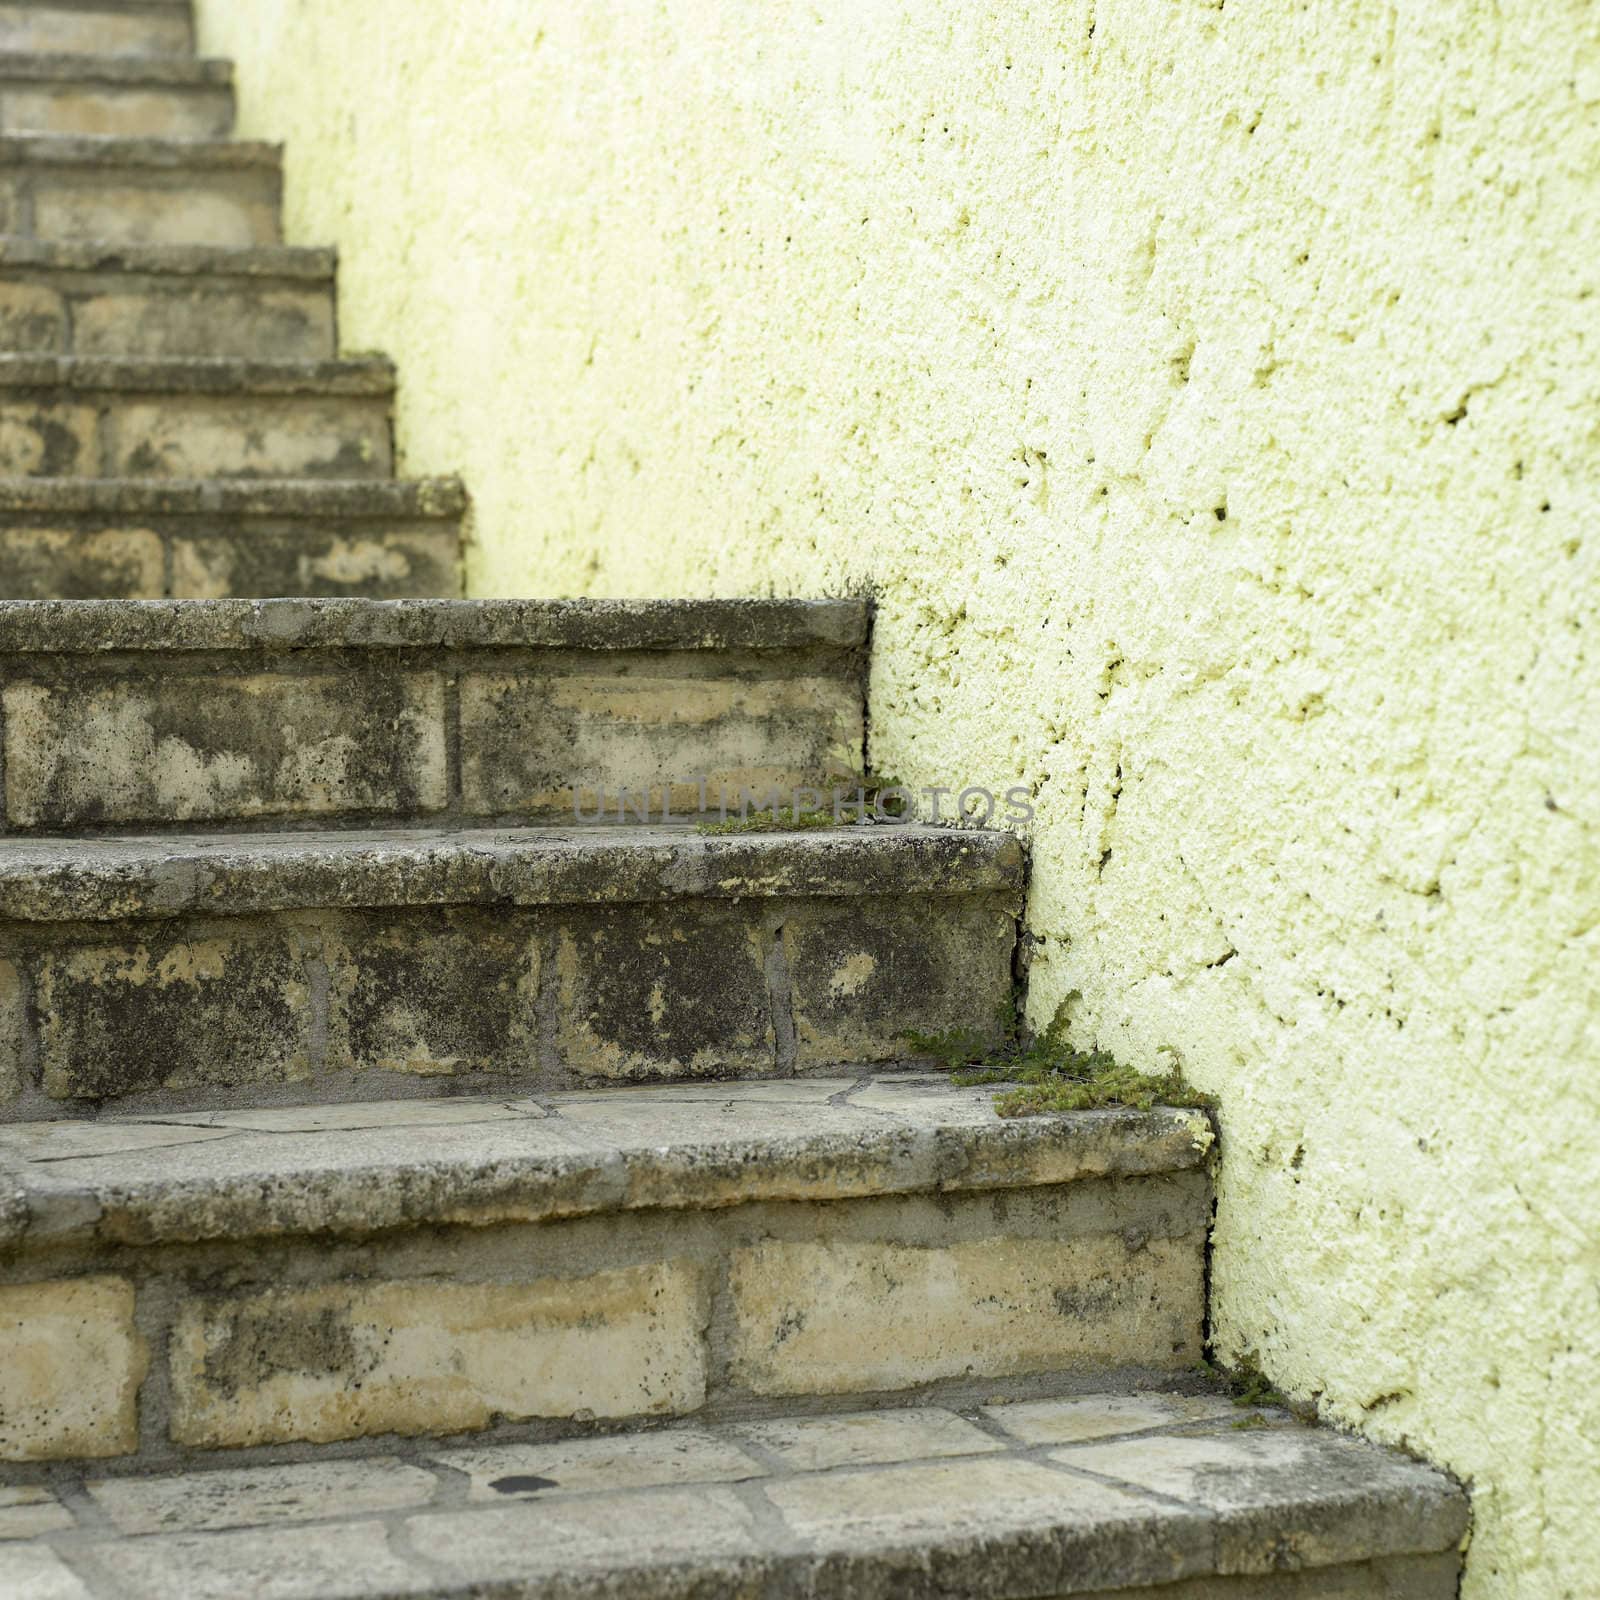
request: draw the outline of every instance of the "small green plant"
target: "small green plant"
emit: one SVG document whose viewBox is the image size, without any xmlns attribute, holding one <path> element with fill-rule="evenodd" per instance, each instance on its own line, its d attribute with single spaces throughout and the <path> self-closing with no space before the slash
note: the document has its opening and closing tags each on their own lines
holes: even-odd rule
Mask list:
<svg viewBox="0 0 1600 1600">
<path fill-rule="evenodd" d="M 1254 1353 L 1245 1353 L 1231 1368 L 1210 1360 L 1203 1360 L 1196 1365 L 1196 1371 L 1214 1382 L 1220 1383 L 1229 1393 L 1235 1405 L 1242 1408 L 1265 1406 L 1289 1407 L 1290 1403 L 1273 1385 L 1260 1368 L 1259 1359 Z M 1237 1426 L 1253 1426 L 1252 1419 L 1243 1419 Z"/>
<path fill-rule="evenodd" d="M 1160 1075 L 1147 1074 L 1122 1064 L 1106 1051 L 1077 1051 L 1067 1041 L 1066 1005 L 1061 1006 L 1048 1028 L 1029 1039 L 1016 995 L 1003 1004 L 998 1020 L 1001 1041 L 996 1047 L 970 1029 L 930 1035 L 911 1032 L 905 1036 L 916 1054 L 931 1056 L 955 1073 L 955 1082 L 961 1086 L 1004 1083 L 1016 1085 L 996 1098 L 996 1110 L 1006 1117 L 1117 1106 L 1147 1110 L 1157 1104 L 1203 1108 L 1213 1106 L 1213 1098 L 1189 1086 L 1176 1071 Z"/>
</svg>

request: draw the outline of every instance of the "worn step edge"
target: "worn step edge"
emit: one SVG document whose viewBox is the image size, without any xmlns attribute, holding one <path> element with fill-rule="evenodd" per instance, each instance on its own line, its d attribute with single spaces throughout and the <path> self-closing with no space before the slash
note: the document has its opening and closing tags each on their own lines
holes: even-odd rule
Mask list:
<svg viewBox="0 0 1600 1600">
<path fill-rule="evenodd" d="M 409 480 L 229 479 L 178 480 L 61 478 L 0 479 L 0 518 L 29 515 L 76 516 L 146 516 L 327 517 L 348 520 L 412 517 L 452 519 L 464 514 L 470 502 L 464 484 L 455 476 Z"/>
<path fill-rule="evenodd" d="M 1469 1511 L 1466 1495 L 1444 1472 L 1361 1439 L 1297 1424 L 1278 1409 L 1251 1408 L 1245 1433 L 1227 1397 L 1174 1384 L 1103 1378 L 1096 1386 L 1056 1385 L 1040 1396 L 824 1413 L 794 1407 L 616 1436 L 542 1443 L 400 1440 L 380 1459 L 272 1466 L 226 1466 L 110 1477 L 103 1466 L 60 1473 L 28 1501 L 41 1534 L 0 1548 L 0 1576 L 21 1573 L 27 1594 L 216 1594 L 269 1571 L 318 1600 L 513 1600 L 732 1600 L 929 1600 L 1083 1596 L 1088 1600 L 1196 1596 L 1238 1596 L 1341 1594 L 1440 1600 L 1455 1595 Z M 72 1588 L 27 1589 L 27 1580 L 62 1572 Z"/>
<path fill-rule="evenodd" d="M 338 253 L 333 249 L 278 246 L 147 245 L 121 244 L 90 240 L 39 240 L 15 236 L 0 236 L 0 278 L 10 271 L 135 274 L 153 276 L 286 279 L 316 281 L 332 280 L 336 270 Z"/>
<path fill-rule="evenodd" d="M 0 136 L 0 166 L 116 167 L 170 171 L 201 169 L 245 170 L 262 169 L 278 170 L 281 164 L 281 146 L 262 142 L 233 140 L 128 138 L 113 136 L 28 134 Z"/>
<path fill-rule="evenodd" d="M 233 65 L 228 60 L 169 56 L 125 56 L 0 50 L 0 82 L 89 83 L 131 87 L 228 88 L 233 82 Z"/>
<path fill-rule="evenodd" d="M 388 357 L 362 356 L 323 361 L 261 361 L 230 358 L 184 357 L 163 358 L 0 354 L 0 395 L 9 392 L 129 393 L 154 394 L 389 396 L 395 389 L 395 369 Z"/>
<path fill-rule="evenodd" d="M 397 600 L 284 598 L 260 600 L 49 600 L 0 602 L 0 653 L 99 654 L 108 652 L 277 651 L 354 648 L 537 648 L 615 651 L 736 648 L 769 651 L 817 646 L 853 648 L 865 643 L 868 605 L 860 600 Z"/>
<path fill-rule="evenodd" d="M 154 1116 L 0 1126 L 0 1246 L 33 1250 L 86 1242 L 150 1245 L 294 1234 L 361 1234 L 410 1226 L 528 1222 L 641 1209 L 711 1209 L 769 1200 L 816 1201 L 896 1194 L 1007 1189 L 1184 1170 L 1200 1165 L 1214 1138 L 1205 1114 L 1170 1109 L 1097 1111 L 1005 1121 L 993 1109 L 994 1089 L 961 1089 L 926 1075 L 884 1075 L 875 1078 L 784 1080 L 550 1094 L 515 1100 L 469 1098 Z"/>
<path fill-rule="evenodd" d="M 706 836 L 682 826 L 353 831 L 332 833 L 9 840 L 0 856 L 0 917 L 26 922 L 101 921 L 164 917 L 199 912 L 222 916 L 294 909 L 434 905 L 553 905 L 647 903 L 690 898 L 856 897 L 913 894 L 1021 896 L 1025 862 L 1019 840 L 1007 833 L 911 823 L 788 833 Z"/>
</svg>

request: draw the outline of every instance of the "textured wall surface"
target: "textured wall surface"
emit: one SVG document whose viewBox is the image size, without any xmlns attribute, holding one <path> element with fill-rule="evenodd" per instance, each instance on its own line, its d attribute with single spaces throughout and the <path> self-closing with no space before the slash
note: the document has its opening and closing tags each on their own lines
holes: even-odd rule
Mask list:
<svg viewBox="0 0 1600 1600">
<path fill-rule="evenodd" d="M 342 247 L 344 344 L 392 350 L 403 373 L 402 444 L 412 469 L 464 471 L 477 498 L 476 593 L 878 593 L 873 753 L 906 779 L 1035 789 L 1034 1011 L 1068 1004 L 1076 1036 L 1149 1066 L 1170 1059 L 1222 1097 L 1225 1137 L 1214 1281 L 1217 1339 L 1338 1421 L 1417 1448 L 1471 1480 L 1477 1501 L 1468 1600 L 1591 1596 L 1600 1560 L 1600 1139 L 1600 581 L 1600 14 L 1582 0 L 1213 0 L 384 0 L 200 0 L 206 48 L 238 57 L 246 132 L 288 138 L 292 237 Z"/>
</svg>

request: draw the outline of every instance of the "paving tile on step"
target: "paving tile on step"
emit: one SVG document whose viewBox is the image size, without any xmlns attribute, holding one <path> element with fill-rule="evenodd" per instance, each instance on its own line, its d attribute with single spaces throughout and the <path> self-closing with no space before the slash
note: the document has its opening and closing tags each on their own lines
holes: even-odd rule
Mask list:
<svg viewBox="0 0 1600 1600">
<path fill-rule="evenodd" d="M 764 1543 L 744 1505 L 730 1489 L 706 1488 L 554 1499 L 532 1507 L 487 1508 L 419 1515 L 405 1523 L 411 1545 L 421 1556 L 480 1583 L 558 1579 L 547 1593 L 566 1595 L 558 1574 L 580 1583 L 585 1575 L 617 1568 L 651 1569 L 690 1560 L 699 1566 L 753 1556 Z M 614 1580 L 607 1592 L 620 1596 L 649 1591 Z M 707 1587 L 695 1591 L 702 1594 L 735 1592 Z"/>
<path fill-rule="evenodd" d="M 1110 1443 L 1083 1445 L 1052 1452 L 1053 1460 L 1189 1503 L 1225 1519 L 1218 1535 L 1218 1570 L 1234 1573 L 1258 1573 L 1303 1566 L 1317 1566 L 1450 1545 L 1465 1529 L 1464 1505 L 1441 1473 L 1355 1440 L 1306 1427 L 1220 1431 L 1187 1435 L 1153 1435 Z"/>
<path fill-rule="evenodd" d="M 51 1491 L 39 1486 L 0 1487 L 0 1541 L 28 1539 L 74 1527 L 74 1519 L 69 1509 L 61 1503 Z"/>
<path fill-rule="evenodd" d="M 1243 1414 L 1229 1399 L 1210 1395 L 1193 1396 L 1154 1393 L 1146 1395 L 1090 1395 L 1034 1402 L 1020 1402 L 984 1407 L 984 1414 L 1025 1445 L 1066 1444 L 1187 1423 L 1240 1418 Z"/>
<path fill-rule="evenodd" d="M 1084 1480 L 1076 1482 L 1046 1466 L 1012 1459 L 979 1457 L 918 1466 L 808 1475 L 763 1486 L 767 1497 L 801 1539 L 867 1552 L 888 1546 L 914 1552 L 920 1566 L 945 1584 L 927 1593 L 974 1593 L 978 1580 L 1005 1594 L 1007 1556 L 995 1548 L 998 1538 L 1021 1536 L 1035 1583 L 1041 1542 L 1063 1551 L 1062 1566 L 1083 1589 L 1172 1580 L 1203 1566 L 1211 1534 L 1203 1517 L 1164 1506 L 1138 1494 Z"/>
<path fill-rule="evenodd" d="M 765 1475 L 765 1469 L 731 1440 L 696 1428 L 674 1429 L 532 1445 L 519 1444 L 431 1452 L 430 1459 L 469 1475 L 471 1500 L 501 1504 L 514 1500 L 555 1496 L 565 1493 L 629 1489 L 697 1483 L 731 1482 Z"/>
<path fill-rule="evenodd" d="M 0 1545 L 0 1592 L 9 1600 L 92 1600 L 91 1591 L 53 1551 L 43 1545 Z"/>
<path fill-rule="evenodd" d="M 799 1472 L 946 1457 L 990 1454 L 1005 1448 L 1002 1443 L 953 1413 L 937 1408 L 895 1408 L 880 1411 L 745 1424 L 736 1431 L 778 1457 L 786 1468 Z"/>
<path fill-rule="evenodd" d="M 386 1526 L 378 1522 L 352 1522 L 317 1526 L 147 1537 L 94 1547 L 92 1559 L 103 1574 L 106 1591 L 124 1600 L 323 1600 L 330 1597 L 377 1593 L 387 1597 L 436 1592 L 432 1582 L 389 1548 Z"/>
<path fill-rule="evenodd" d="M 425 1505 L 439 1486 L 428 1471 L 385 1456 L 363 1460 L 322 1462 L 297 1465 L 212 1470 L 170 1475 L 90 1481 L 85 1487 L 121 1534 L 181 1533 L 359 1516 Z"/>
</svg>

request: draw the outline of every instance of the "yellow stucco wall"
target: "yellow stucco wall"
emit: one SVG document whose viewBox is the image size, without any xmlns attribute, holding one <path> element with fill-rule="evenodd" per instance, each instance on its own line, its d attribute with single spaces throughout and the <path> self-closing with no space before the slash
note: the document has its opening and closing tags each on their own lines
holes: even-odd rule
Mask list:
<svg viewBox="0 0 1600 1600">
<path fill-rule="evenodd" d="M 605 0 L 199 0 L 206 48 L 238 58 L 244 132 L 289 139 L 291 238 L 341 245 L 346 348 L 387 348 L 402 364 L 401 438 L 411 470 L 462 470 L 478 503 L 476 593 L 834 593 L 872 584 L 881 600 L 872 691 L 876 763 L 909 779 L 1035 787 L 1034 1011 L 1069 1000 L 1077 1037 L 1149 1066 L 1170 1058 L 1222 1098 L 1226 1137 L 1214 1278 L 1218 1338 L 1338 1421 L 1414 1447 L 1472 1480 L 1478 1512 L 1467 1597 L 1593 1597 L 1600 1563 L 1600 693 L 1600 10 L 1577 0 Z"/>
</svg>

